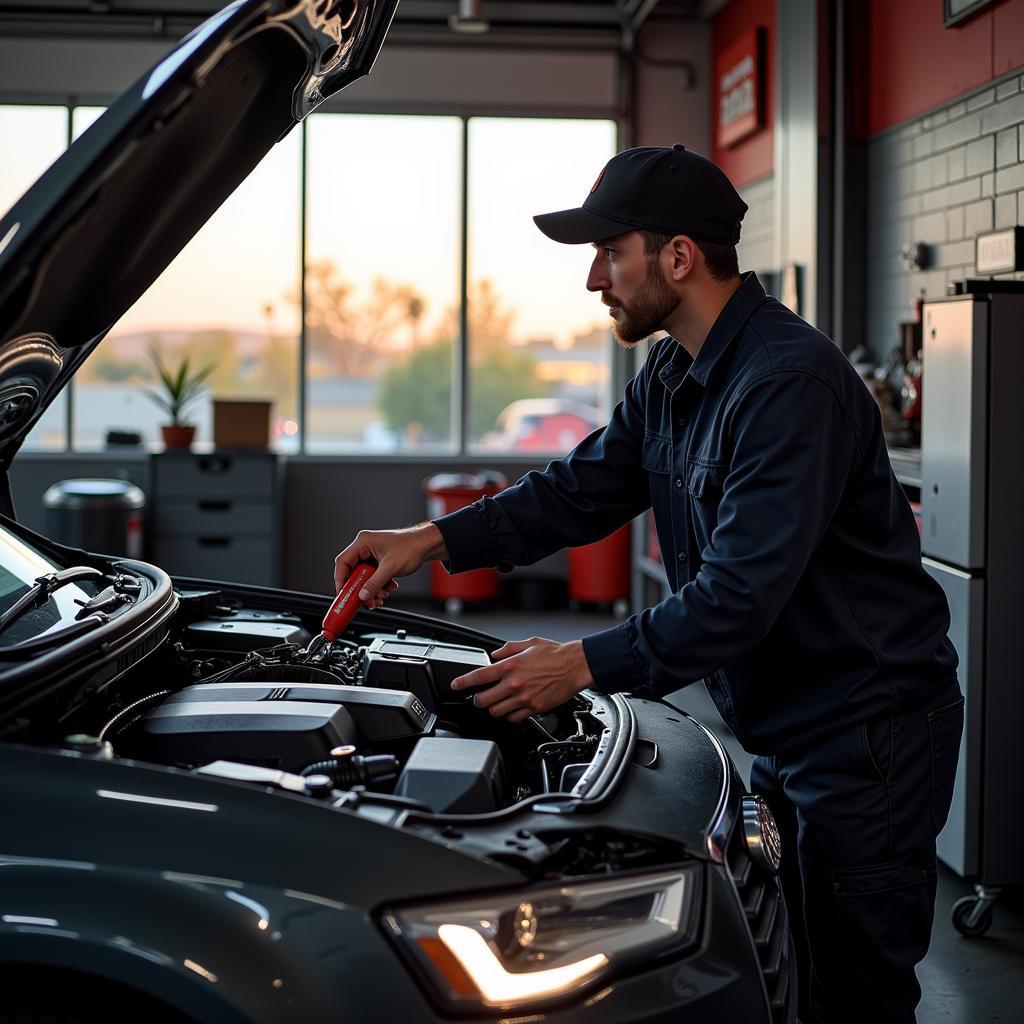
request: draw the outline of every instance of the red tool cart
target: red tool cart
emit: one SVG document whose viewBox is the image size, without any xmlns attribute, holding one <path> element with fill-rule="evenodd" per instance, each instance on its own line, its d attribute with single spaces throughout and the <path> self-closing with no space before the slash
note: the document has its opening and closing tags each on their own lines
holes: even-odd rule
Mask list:
<svg viewBox="0 0 1024 1024">
<path fill-rule="evenodd" d="M 427 499 L 428 516 L 432 519 L 458 510 L 485 496 L 492 496 L 508 486 L 507 478 L 494 471 L 482 471 L 476 474 L 437 474 L 425 480 L 423 486 Z M 480 569 L 449 575 L 439 562 L 435 561 L 431 563 L 431 595 L 434 600 L 443 601 L 446 613 L 457 616 L 467 604 L 480 604 L 492 601 L 498 596 L 499 575 L 494 569 Z"/>
</svg>

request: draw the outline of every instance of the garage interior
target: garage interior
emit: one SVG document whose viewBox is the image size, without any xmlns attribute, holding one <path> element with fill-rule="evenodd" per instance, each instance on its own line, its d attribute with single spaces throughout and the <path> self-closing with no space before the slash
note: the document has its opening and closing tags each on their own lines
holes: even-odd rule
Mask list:
<svg viewBox="0 0 1024 1024">
<path fill-rule="evenodd" d="M 989 367 L 936 357 L 927 383 L 922 353 L 947 295 L 1000 297 L 1024 289 L 1024 0 L 402 0 L 374 73 L 328 100 L 273 151 L 118 325 L 36 427 L 9 471 L 19 521 L 58 540 L 103 551 L 122 541 L 169 572 L 327 594 L 335 555 L 361 529 L 397 529 L 454 508 L 563 454 L 606 417 L 648 350 L 616 347 L 597 299 L 584 291 L 588 258 L 540 237 L 529 215 L 578 204 L 606 159 L 625 147 L 684 144 L 720 165 L 748 204 L 738 256 L 774 296 L 833 338 L 859 370 L 880 404 L 894 471 L 920 519 L 948 515 L 922 547 L 926 565 L 947 593 L 968 711 L 954 813 L 946 830 L 932 947 L 921 967 L 921 1022 L 1016 1021 L 1024 975 L 1023 832 L 1015 802 L 1024 714 L 1015 631 L 1022 612 L 1012 580 L 1022 569 L 1020 439 L 999 430 L 1024 385 L 1019 356 Z M 0 211 L 5 210 L 116 96 L 222 5 L 221 0 L 0 0 Z M 454 617 L 501 638 L 579 639 L 673 593 L 647 516 L 578 559 L 560 553 L 532 567 L 470 583 L 424 569 L 403 581 L 395 605 Z M 174 450 L 161 438 L 164 410 L 143 391 L 160 387 L 150 352 L 208 369 L 187 416 L 198 428 L 190 449 Z M 985 935 L 964 938 L 950 922 L 954 903 L 975 893 L 974 882 L 1000 886 Z M 751 765 L 698 683 L 667 698 L 719 734 L 745 776 Z M 78 502 L 69 480 L 120 480 L 109 501 Z M 935 505 L 940 483 L 960 504 Z"/>
</svg>

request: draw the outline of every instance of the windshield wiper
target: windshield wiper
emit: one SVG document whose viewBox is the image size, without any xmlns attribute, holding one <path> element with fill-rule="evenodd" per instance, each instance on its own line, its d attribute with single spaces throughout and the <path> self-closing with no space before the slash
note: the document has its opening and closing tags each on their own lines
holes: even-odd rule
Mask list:
<svg viewBox="0 0 1024 1024">
<path fill-rule="evenodd" d="M 0 648 L 0 660 L 13 659 L 43 651 L 55 645 L 80 636 L 110 621 L 110 616 L 100 612 L 94 612 L 86 618 L 72 622 L 65 626 L 8 647 Z"/>
<path fill-rule="evenodd" d="M 55 591 L 69 584 L 89 579 L 101 578 L 104 574 L 96 569 L 84 566 L 75 566 L 53 573 L 38 577 L 28 591 L 0 616 L 0 633 L 4 632 L 8 627 L 27 613 L 43 606 Z"/>
</svg>

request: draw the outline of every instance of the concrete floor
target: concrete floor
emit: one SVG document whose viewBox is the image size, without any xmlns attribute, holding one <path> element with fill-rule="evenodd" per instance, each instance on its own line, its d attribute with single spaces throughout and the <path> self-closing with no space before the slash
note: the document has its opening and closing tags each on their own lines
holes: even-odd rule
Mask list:
<svg viewBox="0 0 1024 1024">
<path fill-rule="evenodd" d="M 974 892 L 970 885 L 943 866 L 940 871 L 935 920 L 930 951 L 917 970 L 924 994 L 918 1012 L 918 1024 L 1017 1024 L 1024 1021 L 1024 891 L 1009 891 L 995 906 L 993 927 L 985 937 L 967 940 L 957 933 L 950 922 L 950 909 L 957 898 Z M 605 613 L 529 612 L 497 610 L 463 613 L 460 622 L 505 639 L 519 639 L 535 635 L 565 642 L 607 628 L 617 621 Z M 743 751 L 723 724 L 702 685 L 694 685 L 669 696 L 667 700 L 704 723 L 720 736 L 744 777 L 749 780 L 750 756 Z M 414 610 L 443 616 L 437 609 L 417 605 Z"/>
</svg>

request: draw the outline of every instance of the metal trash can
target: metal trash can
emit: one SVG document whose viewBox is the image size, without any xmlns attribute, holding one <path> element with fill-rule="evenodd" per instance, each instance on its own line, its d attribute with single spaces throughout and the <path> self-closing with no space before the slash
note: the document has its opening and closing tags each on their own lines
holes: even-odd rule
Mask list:
<svg viewBox="0 0 1024 1024">
<path fill-rule="evenodd" d="M 428 517 L 433 519 L 458 510 L 485 496 L 493 496 L 508 486 L 507 478 L 495 471 L 483 471 L 476 474 L 459 474 L 449 473 L 437 474 L 426 479 L 423 484 L 427 499 Z M 431 596 L 434 600 L 443 601 L 447 614 L 459 615 L 466 603 L 483 603 L 495 600 L 499 587 L 499 575 L 494 569 L 477 569 L 451 575 L 435 560 L 431 564 Z"/>
<path fill-rule="evenodd" d="M 88 478 L 58 481 L 46 490 L 42 502 L 46 511 L 47 532 L 50 538 L 60 543 L 98 553 L 141 558 L 143 551 L 143 515 L 145 496 L 139 487 L 125 480 Z"/>
</svg>

